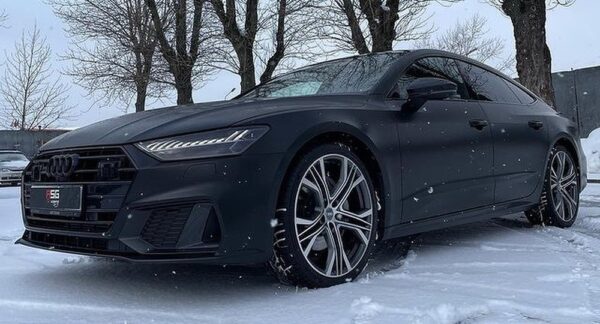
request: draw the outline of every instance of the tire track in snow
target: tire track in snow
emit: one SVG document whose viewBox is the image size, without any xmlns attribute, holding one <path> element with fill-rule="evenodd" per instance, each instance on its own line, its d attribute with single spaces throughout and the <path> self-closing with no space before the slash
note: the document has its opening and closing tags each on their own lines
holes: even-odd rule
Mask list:
<svg viewBox="0 0 600 324">
<path fill-rule="evenodd" d="M 579 262 L 577 262 L 574 274 L 582 273 L 584 275 L 579 279 L 585 282 L 589 293 L 591 308 L 598 318 L 598 322 L 600 322 L 600 285 L 597 280 L 600 280 L 600 256 L 597 254 L 600 253 L 600 240 L 594 236 L 583 233 L 570 230 L 566 230 L 557 228 L 546 228 L 543 234 L 555 240 L 560 242 L 564 245 L 570 246 L 572 250 L 579 258 Z"/>
<path fill-rule="evenodd" d="M 590 311 L 598 318 L 596 323 L 600 323 L 600 284 L 597 283 L 600 279 L 600 239 L 594 235 L 590 235 L 581 231 L 581 228 L 562 229 L 554 227 L 540 227 L 538 226 L 533 228 L 537 234 L 546 238 L 546 241 L 553 241 L 557 243 L 561 246 L 567 248 L 569 253 L 552 248 L 550 251 L 554 252 L 557 256 L 566 262 L 570 262 L 574 266 L 571 274 L 560 274 L 543 276 L 538 278 L 538 280 L 551 282 L 566 281 L 577 281 L 584 282 L 588 293 L 589 307 Z M 501 220 L 494 223 L 498 225 L 511 230 L 529 234 L 530 232 L 523 228 L 518 228 L 507 226 L 507 220 Z"/>
</svg>

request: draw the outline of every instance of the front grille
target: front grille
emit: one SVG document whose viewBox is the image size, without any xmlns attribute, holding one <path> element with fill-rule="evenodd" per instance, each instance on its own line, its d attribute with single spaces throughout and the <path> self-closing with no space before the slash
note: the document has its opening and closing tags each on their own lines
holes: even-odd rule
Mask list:
<svg viewBox="0 0 600 324">
<path fill-rule="evenodd" d="M 193 205 L 182 205 L 180 206 L 171 206 L 153 210 L 150 215 L 142 231 L 142 239 L 151 244 L 157 248 L 175 248 L 177 244 L 182 231 L 190 215 Z"/>
<path fill-rule="evenodd" d="M 135 175 L 136 169 L 131 161 L 121 148 L 102 148 L 100 149 L 78 150 L 69 151 L 68 154 L 78 154 L 78 163 L 72 174 L 63 177 L 59 176 L 53 176 L 50 171 L 50 160 L 53 156 L 63 154 L 63 152 L 46 153 L 36 157 L 32 162 L 25 172 L 25 182 L 40 182 L 44 183 L 53 182 L 67 183 L 78 182 L 119 181 L 131 181 Z M 112 171 L 106 171 L 107 166 L 111 166 Z"/>
<path fill-rule="evenodd" d="M 135 166 L 121 148 L 103 148 L 100 149 L 74 150 L 67 153 L 79 155 L 79 162 L 70 175 L 61 177 L 51 176 L 49 169 L 49 159 L 64 152 L 45 153 L 36 157 L 24 172 L 23 192 L 24 212 L 26 220 L 28 226 L 35 228 L 88 233 L 104 233 L 110 230 L 123 203 L 132 181 L 135 176 Z M 81 215 L 76 217 L 61 217 L 33 212 L 30 207 L 31 185 L 52 185 L 54 184 L 62 185 L 67 184 L 79 185 L 83 186 L 82 209 Z"/>
</svg>

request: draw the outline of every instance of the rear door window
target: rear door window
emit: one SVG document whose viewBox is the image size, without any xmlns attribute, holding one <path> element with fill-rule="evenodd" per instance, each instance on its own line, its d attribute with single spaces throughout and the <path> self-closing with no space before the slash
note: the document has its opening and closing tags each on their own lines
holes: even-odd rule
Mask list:
<svg viewBox="0 0 600 324">
<path fill-rule="evenodd" d="M 505 80 L 499 76 L 482 68 L 463 62 L 458 62 L 470 91 L 471 97 L 476 100 L 502 103 L 521 104 L 521 102 L 509 87 Z"/>
<path fill-rule="evenodd" d="M 505 80 L 505 81 L 508 86 L 512 91 L 518 98 L 522 104 L 530 104 L 534 102 L 536 100 L 533 97 L 517 86 L 507 80 Z"/>
</svg>

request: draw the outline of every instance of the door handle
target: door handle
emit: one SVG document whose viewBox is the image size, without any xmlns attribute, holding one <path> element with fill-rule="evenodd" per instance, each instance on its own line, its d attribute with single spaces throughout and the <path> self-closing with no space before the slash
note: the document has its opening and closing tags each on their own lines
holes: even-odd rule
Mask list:
<svg viewBox="0 0 600 324">
<path fill-rule="evenodd" d="M 489 125 L 488 121 L 486 120 L 478 119 L 474 119 L 469 121 L 470 126 L 479 130 L 481 130 Z"/>
<path fill-rule="evenodd" d="M 543 128 L 543 122 L 539 121 L 529 121 L 528 123 L 529 127 L 534 128 L 532 129 L 538 130 L 542 128 Z"/>
</svg>

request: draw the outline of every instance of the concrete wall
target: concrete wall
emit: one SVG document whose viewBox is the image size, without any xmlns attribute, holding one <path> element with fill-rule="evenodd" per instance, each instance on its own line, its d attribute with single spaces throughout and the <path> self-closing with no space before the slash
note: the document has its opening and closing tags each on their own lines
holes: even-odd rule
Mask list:
<svg viewBox="0 0 600 324">
<path fill-rule="evenodd" d="M 14 149 L 22 151 L 28 158 L 31 158 L 43 144 L 56 137 L 66 132 L 65 130 L 50 130 L 30 131 L 0 130 L 0 149 Z"/>
<path fill-rule="evenodd" d="M 581 137 L 587 137 L 591 131 L 600 127 L 600 67 L 588 68 L 565 72 L 553 73 L 553 82 L 557 109 L 567 117 L 578 123 Z"/>
</svg>

